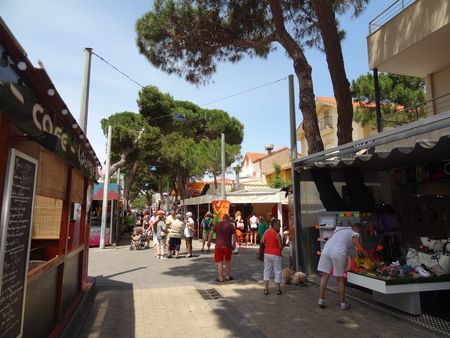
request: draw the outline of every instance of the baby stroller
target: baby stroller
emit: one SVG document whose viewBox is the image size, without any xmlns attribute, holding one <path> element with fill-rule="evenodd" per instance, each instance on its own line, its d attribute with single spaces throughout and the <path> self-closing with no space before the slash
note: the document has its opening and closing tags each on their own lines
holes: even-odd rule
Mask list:
<svg viewBox="0 0 450 338">
<path fill-rule="evenodd" d="M 147 238 L 148 240 L 147 234 L 142 227 L 135 227 L 133 232 L 131 236 L 131 241 L 129 249 L 132 250 L 136 250 L 147 249 L 148 247 Z"/>
</svg>

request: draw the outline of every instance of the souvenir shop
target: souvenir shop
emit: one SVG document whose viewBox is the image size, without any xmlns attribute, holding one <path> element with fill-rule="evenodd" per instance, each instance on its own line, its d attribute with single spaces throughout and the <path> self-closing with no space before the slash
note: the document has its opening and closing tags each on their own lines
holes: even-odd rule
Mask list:
<svg viewBox="0 0 450 338">
<path fill-rule="evenodd" d="M 0 336 L 5 337 L 37 337 L 58 336 L 69 329 L 94 289 L 92 282 L 88 280 L 87 270 L 88 258 L 89 210 L 93 184 L 96 178 L 97 168 L 100 164 L 89 142 L 63 101 L 45 70 L 33 66 L 23 49 L 5 24 L 0 17 L 0 198 L 0 216 Z"/>
<path fill-rule="evenodd" d="M 414 315 L 421 314 L 421 294 L 433 292 L 449 292 L 450 283 L 450 112 L 437 115 L 361 140 L 300 159 L 294 164 L 300 179 L 300 202 L 302 239 L 303 251 L 300 252 L 310 272 L 316 271 L 317 263 L 322 248 L 336 227 L 358 223 L 362 225 L 361 237 L 362 245 L 372 253 L 372 260 L 356 254 L 349 262 L 348 282 L 371 291 L 374 300 Z M 342 172 L 350 167 L 361 172 L 366 185 L 376 202 L 372 210 L 346 210 L 326 211 L 322 204 L 310 171 L 319 168 L 329 172 L 336 188 L 345 202 L 348 192 Z"/>
</svg>

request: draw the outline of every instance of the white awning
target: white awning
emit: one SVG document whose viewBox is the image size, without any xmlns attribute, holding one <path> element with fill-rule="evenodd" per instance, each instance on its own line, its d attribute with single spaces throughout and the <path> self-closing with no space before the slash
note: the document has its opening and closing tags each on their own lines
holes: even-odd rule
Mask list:
<svg viewBox="0 0 450 338">
<path fill-rule="evenodd" d="M 287 204 L 289 199 L 285 196 L 285 192 L 278 189 L 269 189 L 265 189 L 253 191 L 242 191 L 228 192 L 226 195 L 226 200 L 233 204 L 258 203 Z M 206 204 L 210 203 L 214 200 L 220 199 L 220 194 L 215 194 L 213 195 L 205 195 L 184 200 L 184 205 L 191 205 Z"/>
</svg>

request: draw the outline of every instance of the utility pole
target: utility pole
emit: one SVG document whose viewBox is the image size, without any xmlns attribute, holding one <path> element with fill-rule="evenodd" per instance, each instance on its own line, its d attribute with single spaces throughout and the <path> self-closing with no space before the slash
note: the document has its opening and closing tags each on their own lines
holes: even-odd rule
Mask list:
<svg viewBox="0 0 450 338">
<path fill-rule="evenodd" d="M 100 240 L 99 247 L 103 250 L 105 247 L 105 236 L 106 228 L 107 214 L 108 198 L 109 176 L 110 164 L 111 146 L 112 130 L 112 126 L 108 126 L 107 152 L 106 165 L 104 184 L 103 198 L 102 211 L 101 225 Z"/>
<path fill-rule="evenodd" d="M 294 254 L 295 258 L 295 265 L 296 271 L 305 271 L 306 266 L 301 262 L 306 258 L 301 255 L 302 228 L 301 221 L 300 185 L 299 174 L 296 172 L 294 166 L 294 161 L 297 160 L 297 149 L 296 126 L 295 107 L 294 88 L 293 75 L 289 75 L 288 79 L 289 83 L 289 96 L 290 118 L 290 135 L 291 157 L 291 173 L 292 177 L 293 201 L 294 218 L 295 240 L 295 250 Z"/>
<path fill-rule="evenodd" d="M 89 96 L 90 78 L 91 60 L 92 52 L 92 48 L 84 48 L 85 55 L 84 78 L 83 83 L 81 103 L 79 123 L 81 128 L 85 135 L 87 135 L 87 126 L 88 110 Z"/>
<path fill-rule="evenodd" d="M 225 134 L 223 133 L 221 133 L 221 181 L 222 179 L 221 186 L 221 200 L 225 200 L 226 199 L 225 188 Z"/>
</svg>

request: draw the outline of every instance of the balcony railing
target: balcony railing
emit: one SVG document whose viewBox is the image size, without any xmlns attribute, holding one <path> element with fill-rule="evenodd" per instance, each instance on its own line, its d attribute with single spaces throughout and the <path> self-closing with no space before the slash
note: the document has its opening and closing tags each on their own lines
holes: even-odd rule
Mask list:
<svg viewBox="0 0 450 338">
<path fill-rule="evenodd" d="M 369 22 L 369 34 L 370 34 L 376 31 L 387 22 L 399 13 L 416 1 L 417 0 L 397 0 L 380 14 L 375 18 Z"/>
<path fill-rule="evenodd" d="M 439 113 L 450 111 L 450 92 L 443 95 L 432 99 L 423 103 L 407 108 L 397 111 L 391 113 L 383 114 L 382 119 L 382 123 L 383 129 L 388 129 L 413 122 L 426 117 L 430 111 L 435 111 Z"/>
</svg>

